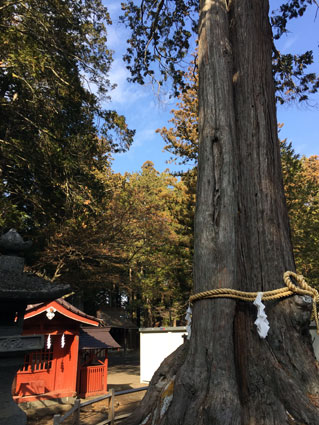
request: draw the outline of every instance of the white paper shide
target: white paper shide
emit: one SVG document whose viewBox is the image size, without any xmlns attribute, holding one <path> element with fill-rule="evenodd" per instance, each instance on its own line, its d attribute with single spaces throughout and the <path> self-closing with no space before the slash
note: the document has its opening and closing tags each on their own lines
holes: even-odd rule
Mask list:
<svg viewBox="0 0 319 425">
<path fill-rule="evenodd" d="M 61 339 L 61 348 L 64 348 L 65 346 L 65 336 L 63 332 Z"/>
<path fill-rule="evenodd" d="M 46 345 L 48 350 L 52 349 L 51 348 L 51 335 L 49 334 L 47 338 L 47 344 Z"/>
<path fill-rule="evenodd" d="M 264 339 L 267 335 L 270 328 L 266 313 L 265 312 L 265 305 L 261 302 L 263 293 L 259 292 L 254 302 L 253 303 L 257 308 L 257 318 L 255 322 L 254 322 L 257 328 L 258 333 L 260 337 Z"/>
<path fill-rule="evenodd" d="M 187 335 L 187 339 L 189 340 L 191 336 L 191 328 L 192 314 L 192 310 L 190 306 L 189 306 L 186 312 L 186 314 L 185 318 L 187 323 L 186 327 Z"/>
</svg>

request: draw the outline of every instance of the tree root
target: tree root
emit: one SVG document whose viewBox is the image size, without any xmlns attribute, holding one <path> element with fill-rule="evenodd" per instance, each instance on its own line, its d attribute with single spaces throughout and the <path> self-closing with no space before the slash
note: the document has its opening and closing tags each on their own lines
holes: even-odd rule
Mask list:
<svg viewBox="0 0 319 425">
<path fill-rule="evenodd" d="M 141 404 L 129 418 L 122 425 L 319 425 L 319 390 L 318 369 L 315 362 L 310 336 L 305 330 L 305 321 L 310 318 L 304 313 L 308 308 L 307 300 L 291 299 L 286 302 L 284 308 L 275 303 L 268 309 L 271 327 L 268 337 L 264 340 L 260 339 L 255 329 L 252 315 L 256 314 L 247 304 L 239 303 L 234 316 L 234 356 L 231 350 L 224 352 L 224 359 L 220 356 L 221 348 L 216 349 L 216 340 L 212 343 L 208 339 L 205 347 L 193 342 L 187 341 L 165 360 L 152 378 L 149 389 Z"/>
</svg>

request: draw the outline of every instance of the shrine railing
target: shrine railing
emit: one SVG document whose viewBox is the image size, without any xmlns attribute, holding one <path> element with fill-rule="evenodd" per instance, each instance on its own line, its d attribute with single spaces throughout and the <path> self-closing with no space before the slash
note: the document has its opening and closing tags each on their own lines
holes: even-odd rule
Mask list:
<svg viewBox="0 0 319 425">
<path fill-rule="evenodd" d="M 82 403 L 80 399 L 77 399 L 73 407 L 67 412 L 62 416 L 59 414 L 54 415 L 53 421 L 53 425 L 60 425 L 68 418 L 72 415 L 74 415 L 74 425 L 80 425 L 80 414 L 81 408 L 104 400 L 108 400 L 108 418 L 95 425 L 108 425 L 106 424 L 114 425 L 115 421 L 123 419 L 129 416 L 130 414 L 115 416 L 115 397 L 119 396 L 147 390 L 148 386 L 138 388 L 116 392 L 112 388 L 108 394 L 101 396 L 95 399 L 86 401 Z"/>
<path fill-rule="evenodd" d="M 106 392 L 107 378 L 107 370 L 105 365 L 100 365 L 96 366 L 86 366 L 80 369 L 80 395 L 84 397 L 92 395 L 97 395 L 96 393 Z"/>
</svg>

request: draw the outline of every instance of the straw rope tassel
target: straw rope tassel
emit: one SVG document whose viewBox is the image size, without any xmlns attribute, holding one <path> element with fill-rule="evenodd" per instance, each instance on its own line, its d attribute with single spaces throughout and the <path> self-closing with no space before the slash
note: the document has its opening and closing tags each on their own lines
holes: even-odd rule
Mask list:
<svg viewBox="0 0 319 425">
<path fill-rule="evenodd" d="M 262 301 L 269 301 L 287 297 L 295 294 L 302 295 L 307 295 L 313 298 L 313 309 L 317 330 L 317 334 L 319 334 L 319 325 L 317 309 L 317 302 L 319 302 L 319 292 L 314 288 L 307 284 L 303 276 L 287 270 L 282 277 L 287 287 L 284 287 L 270 291 L 263 292 Z M 218 298 L 232 298 L 244 301 L 249 301 L 253 302 L 256 298 L 259 292 L 247 292 L 226 288 L 220 288 L 202 292 L 192 295 L 189 299 L 190 303 L 193 303 L 201 299 Z M 299 286 L 297 286 L 292 282 L 291 277 L 293 277 L 297 282 Z"/>
</svg>

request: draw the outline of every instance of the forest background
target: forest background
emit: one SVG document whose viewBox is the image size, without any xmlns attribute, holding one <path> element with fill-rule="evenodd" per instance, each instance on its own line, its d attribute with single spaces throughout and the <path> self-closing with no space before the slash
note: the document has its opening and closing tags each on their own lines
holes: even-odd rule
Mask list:
<svg viewBox="0 0 319 425">
<path fill-rule="evenodd" d="M 0 62 L 1 119 L 0 124 L 0 220 L 1 234 L 14 226 L 26 239 L 33 239 L 33 249 L 27 253 L 27 269 L 55 281 L 69 283 L 76 295 L 69 300 L 93 315 L 97 309 L 105 306 L 123 308 L 138 326 L 174 325 L 181 323 L 192 286 L 193 224 L 195 205 L 197 148 L 197 77 L 195 64 L 184 70 L 182 77 L 187 89 L 180 92 L 170 125 L 157 130 L 163 139 L 166 151 L 181 171 L 157 171 L 151 161 L 146 161 L 139 171 L 121 174 L 112 169 L 113 157 L 129 149 L 134 139 L 134 129 L 129 128 L 123 115 L 110 108 L 113 84 L 111 68 L 113 54 L 108 45 L 108 31 L 112 32 L 111 18 L 100 0 L 36 1 L 19 2 L 7 0 L 1 5 Z M 287 139 L 281 142 L 283 174 L 297 271 L 306 276 L 310 283 L 319 286 L 319 156 L 298 156 Z M 318 89 L 318 77 L 308 69 L 313 59 L 309 52 L 299 57 L 286 55 L 285 62 L 273 60 L 284 77 L 277 87 L 278 102 L 307 102 Z"/>
</svg>

